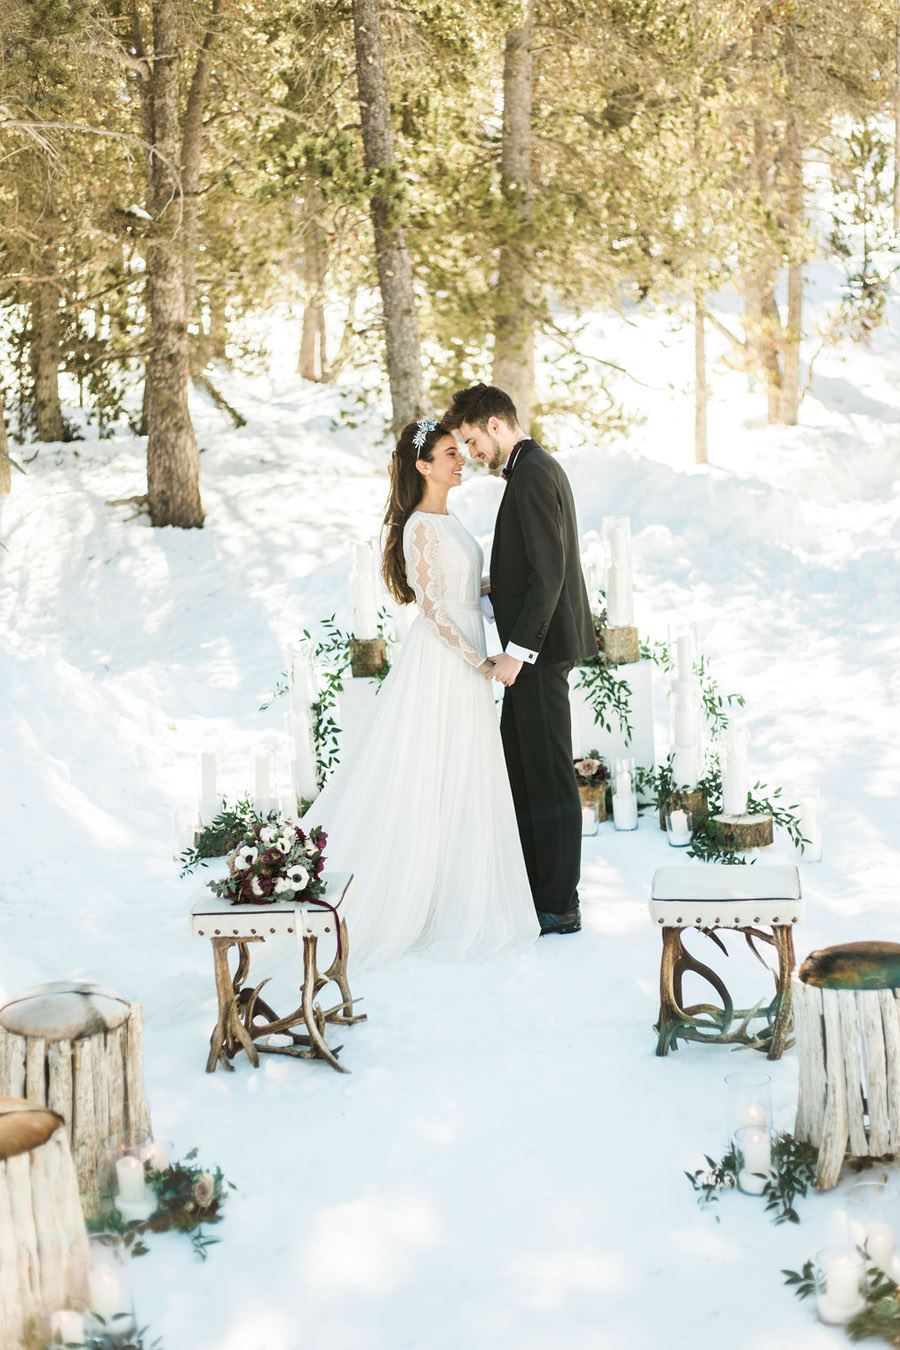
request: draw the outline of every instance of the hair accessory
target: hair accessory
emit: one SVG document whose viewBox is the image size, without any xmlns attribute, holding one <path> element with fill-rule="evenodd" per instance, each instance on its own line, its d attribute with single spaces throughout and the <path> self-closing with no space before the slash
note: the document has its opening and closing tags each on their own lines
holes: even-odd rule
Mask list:
<svg viewBox="0 0 900 1350">
<path fill-rule="evenodd" d="M 422 418 L 417 421 L 416 426 L 416 430 L 413 436 L 412 441 L 413 447 L 418 451 L 424 447 L 427 435 L 438 427 L 438 422 L 431 418 Z"/>
</svg>

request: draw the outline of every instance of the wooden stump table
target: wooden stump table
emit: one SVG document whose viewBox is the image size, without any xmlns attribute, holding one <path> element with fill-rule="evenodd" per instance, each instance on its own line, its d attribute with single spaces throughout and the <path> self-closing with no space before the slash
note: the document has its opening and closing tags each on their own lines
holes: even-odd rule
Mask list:
<svg viewBox="0 0 900 1350">
<path fill-rule="evenodd" d="M 17 1098 L 0 1095 L 0 1345 L 5 1350 L 18 1350 L 32 1330 L 46 1333 L 52 1312 L 84 1301 L 88 1293 L 89 1244 L 78 1189 L 77 1179 L 62 1117 L 56 1113 Z"/>
<path fill-rule="evenodd" d="M 757 865 L 746 867 L 721 864 L 663 866 L 653 876 L 650 916 L 662 932 L 662 947 L 657 1055 L 664 1056 L 680 1039 L 730 1044 L 743 1044 L 766 1050 L 769 1059 L 778 1059 L 785 1050 L 791 1015 L 791 979 L 795 963 L 792 930 L 803 914 L 798 868 L 792 865 Z M 766 965 L 754 944 L 758 940 L 774 947 L 777 959 L 774 998 L 763 1007 L 764 999 L 750 1009 L 736 1009 L 724 981 L 708 966 L 694 958 L 685 947 L 682 934 L 686 928 L 695 928 L 707 936 L 727 955 L 727 949 L 715 930 L 732 928 L 742 932 L 751 951 Z M 684 1006 L 682 987 L 684 976 L 693 971 L 713 988 L 722 1003 Z M 766 1025 L 751 1033 L 750 1023 L 762 1019 Z"/>
<path fill-rule="evenodd" d="M 192 934 L 211 940 L 219 1015 L 211 1036 L 206 1070 L 212 1073 L 220 1063 L 230 1071 L 235 1055 L 244 1049 L 254 1067 L 258 1067 L 260 1053 L 280 1054 L 305 1059 L 321 1058 L 340 1072 L 349 1072 L 336 1058 L 342 1046 L 328 1046 L 324 1033 L 326 1025 L 350 1025 L 366 1020 L 365 1014 L 354 1014 L 348 976 L 349 939 L 346 921 L 341 912 L 352 882 L 351 874 L 325 874 L 326 889 L 322 898 L 331 908 L 303 902 L 269 902 L 261 905 L 233 904 L 215 897 L 207 888 L 192 909 Z M 301 1003 L 294 1011 L 282 1017 L 260 996 L 267 979 L 255 986 L 250 983 L 251 946 L 282 934 L 302 945 Z M 318 939 L 335 939 L 335 957 L 323 973 L 318 968 Z M 340 1001 L 324 1012 L 316 999 L 329 982 L 337 985 Z M 272 1035 L 285 1035 L 290 1043 L 278 1045 L 264 1043 Z M 229 949 L 237 947 L 237 962 L 233 975 L 229 964 Z"/>
<path fill-rule="evenodd" d="M 85 1213 L 91 1217 L 100 1212 L 115 1183 L 114 1166 L 118 1153 L 136 1145 L 150 1130 L 150 1116 L 143 1085 L 142 1044 L 142 1012 L 139 1004 L 92 984 L 72 981 L 48 983 L 19 993 L 0 1008 L 0 1092 L 25 1097 L 36 1106 L 43 1105 L 58 1113 L 66 1123 Z"/>
</svg>

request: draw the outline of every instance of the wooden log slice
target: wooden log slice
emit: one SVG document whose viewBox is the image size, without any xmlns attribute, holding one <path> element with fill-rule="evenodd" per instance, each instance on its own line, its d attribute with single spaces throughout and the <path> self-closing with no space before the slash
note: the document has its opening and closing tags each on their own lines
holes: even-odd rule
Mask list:
<svg viewBox="0 0 900 1350">
<path fill-rule="evenodd" d="M 636 627 L 599 628 L 598 635 L 599 645 L 609 664 L 617 665 L 638 663 L 640 659 L 639 633 Z"/>
<path fill-rule="evenodd" d="M 716 833 L 725 845 L 739 851 L 771 845 L 773 841 L 773 817 L 766 814 L 732 816 L 721 814 L 712 817 Z"/>
<path fill-rule="evenodd" d="M 350 653 L 351 673 L 354 678 L 369 678 L 379 673 L 385 665 L 387 660 L 387 644 L 384 638 L 366 640 L 350 639 Z"/>
<path fill-rule="evenodd" d="M 690 811 L 694 825 L 700 824 L 707 819 L 708 805 L 705 793 L 700 789 L 694 789 L 687 792 L 677 791 L 673 793 L 666 804 L 659 810 L 659 821 L 660 829 L 666 831 L 666 813 L 677 809 Z"/>
<path fill-rule="evenodd" d="M 607 821 L 607 789 L 605 784 L 598 786 L 577 786 L 582 805 L 588 807 L 596 805 L 598 821 Z"/>
</svg>

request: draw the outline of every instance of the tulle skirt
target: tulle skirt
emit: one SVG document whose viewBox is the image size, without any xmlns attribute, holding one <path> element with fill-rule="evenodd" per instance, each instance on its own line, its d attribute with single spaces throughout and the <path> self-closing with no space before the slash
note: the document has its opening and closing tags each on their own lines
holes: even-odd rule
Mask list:
<svg viewBox="0 0 900 1350">
<path fill-rule="evenodd" d="M 328 871 L 353 872 L 355 880 L 346 904 L 352 968 L 379 966 L 414 948 L 444 960 L 479 959 L 504 948 L 533 941 L 539 930 L 520 844 L 495 709 L 492 684 L 443 642 L 420 614 L 412 623 L 393 667 L 375 699 L 372 718 L 305 817 L 305 823 L 324 827 L 330 835 L 326 853 Z M 472 643 L 485 648 L 480 608 L 473 606 L 450 611 L 452 619 Z"/>
</svg>

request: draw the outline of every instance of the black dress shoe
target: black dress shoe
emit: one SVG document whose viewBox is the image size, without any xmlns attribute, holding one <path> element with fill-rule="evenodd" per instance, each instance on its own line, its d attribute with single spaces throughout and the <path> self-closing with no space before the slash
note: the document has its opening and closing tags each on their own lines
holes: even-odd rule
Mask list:
<svg viewBox="0 0 900 1350">
<path fill-rule="evenodd" d="M 538 913 L 541 935 L 552 934 L 566 934 L 579 932 L 581 928 L 581 919 L 580 908 L 576 906 L 575 908 L 565 913 Z"/>
</svg>

